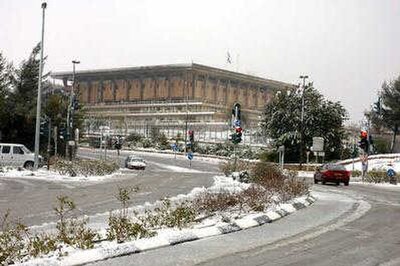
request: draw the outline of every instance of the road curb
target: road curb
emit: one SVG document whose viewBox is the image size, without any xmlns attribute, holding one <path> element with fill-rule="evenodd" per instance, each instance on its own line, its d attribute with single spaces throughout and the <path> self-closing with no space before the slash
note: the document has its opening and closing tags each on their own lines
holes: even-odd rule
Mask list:
<svg viewBox="0 0 400 266">
<path fill-rule="evenodd" d="M 64 259 L 62 265 L 81 265 L 103 260 L 147 251 L 164 247 L 177 245 L 183 243 L 220 235 L 232 233 L 250 228 L 264 225 L 278 220 L 297 211 L 313 204 L 316 200 L 315 196 L 309 195 L 304 199 L 295 199 L 293 203 L 280 205 L 275 211 L 270 211 L 263 213 L 251 214 L 239 219 L 234 220 L 230 222 L 221 223 L 207 227 L 191 229 L 185 229 L 175 232 L 167 237 L 158 236 L 148 239 L 141 239 L 134 241 L 122 243 L 115 246 L 103 246 L 90 250 L 86 250 L 87 254 L 83 256 L 82 252 L 79 256 L 79 263 L 77 263 L 77 258 L 72 254 Z M 40 265 L 38 264 L 23 264 L 26 265 Z"/>
</svg>

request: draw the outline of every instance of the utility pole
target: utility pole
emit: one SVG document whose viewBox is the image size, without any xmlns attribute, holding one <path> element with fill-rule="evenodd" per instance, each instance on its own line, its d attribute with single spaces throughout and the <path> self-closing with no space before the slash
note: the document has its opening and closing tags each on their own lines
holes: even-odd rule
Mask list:
<svg viewBox="0 0 400 266">
<path fill-rule="evenodd" d="M 73 98 L 74 96 L 75 76 L 75 65 L 80 63 L 80 61 L 72 60 L 73 68 L 72 87 L 71 87 L 69 103 L 67 115 L 67 130 L 66 149 L 66 156 L 68 156 L 69 160 L 72 160 L 72 153 L 70 150 L 70 145 L 69 141 L 73 138 L 71 138 L 73 124 L 72 119 Z"/>
<path fill-rule="evenodd" d="M 185 128 L 185 154 L 187 154 L 188 153 L 187 148 L 187 143 L 188 125 L 189 114 L 188 111 L 188 102 L 189 92 L 188 94 L 189 87 L 187 83 L 188 77 L 187 73 L 186 72 L 185 79 L 185 86 L 186 100 L 186 111 Z"/>
<path fill-rule="evenodd" d="M 41 106 L 41 88 L 42 82 L 43 64 L 43 60 L 44 40 L 44 36 L 45 14 L 45 10 L 47 6 L 47 2 L 43 2 L 41 6 L 42 10 L 42 31 L 41 35 L 40 52 L 39 75 L 38 82 L 37 106 L 36 115 L 35 141 L 34 167 L 34 170 L 37 170 L 39 165 L 39 155 L 40 133 L 40 128 Z"/>
<path fill-rule="evenodd" d="M 305 81 L 308 77 L 308 75 L 301 75 L 299 78 L 303 80 L 303 86 L 301 100 L 302 98 L 301 107 L 301 118 L 300 137 L 300 169 L 302 168 L 303 156 L 304 137 L 304 101 L 305 85 Z"/>
</svg>

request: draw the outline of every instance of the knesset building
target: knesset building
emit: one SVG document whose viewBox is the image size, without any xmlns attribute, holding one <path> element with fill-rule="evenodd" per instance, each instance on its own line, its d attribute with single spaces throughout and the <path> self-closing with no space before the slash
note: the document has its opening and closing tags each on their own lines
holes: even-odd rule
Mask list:
<svg viewBox="0 0 400 266">
<path fill-rule="evenodd" d="M 264 107 L 277 91 L 290 89 L 296 85 L 226 70 L 193 63 L 187 64 L 164 65 L 76 71 L 75 76 L 75 90 L 86 111 L 86 134 L 99 134 L 99 125 L 109 125 L 113 134 L 128 134 L 132 132 L 137 132 L 147 136 L 153 127 L 163 132 L 169 137 L 175 137 L 179 132 L 183 137 L 186 128 L 195 131 L 196 140 L 213 141 L 222 141 L 227 140 L 231 124 L 231 111 L 233 104 L 237 102 L 241 105 L 242 120 L 245 131 L 245 142 L 257 142 L 253 134 L 257 131 Z M 73 73 L 69 71 L 52 73 L 52 78 L 62 80 L 65 87 L 69 88 Z"/>
</svg>

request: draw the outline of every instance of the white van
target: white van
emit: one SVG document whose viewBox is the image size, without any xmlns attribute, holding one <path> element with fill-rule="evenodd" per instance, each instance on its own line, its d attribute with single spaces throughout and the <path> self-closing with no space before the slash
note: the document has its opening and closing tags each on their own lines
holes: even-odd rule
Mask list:
<svg viewBox="0 0 400 266">
<path fill-rule="evenodd" d="M 5 166 L 22 167 L 29 169 L 33 168 L 34 164 L 34 153 L 33 153 L 27 148 L 23 145 L 22 144 L 8 143 L 0 143 L 0 164 L 1 166 Z M 41 159 L 41 156 L 38 158 Z"/>
</svg>

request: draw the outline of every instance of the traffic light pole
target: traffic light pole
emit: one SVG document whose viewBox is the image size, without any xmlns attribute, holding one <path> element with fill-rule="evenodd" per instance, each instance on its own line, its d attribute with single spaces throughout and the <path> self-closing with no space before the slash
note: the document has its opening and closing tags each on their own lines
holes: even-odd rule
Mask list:
<svg viewBox="0 0 400 266">
<path fill-rule="evenodd" d="M 308 77 L 307 75 L 301 75 L 300 78 L 301 79 L 303 80 L 303 87 L 301 99 L 301 118 L 300 137 L 300 159 L 299 157 L 300 163 L 300 169 L 302 169 L 303 157 L 303 153 L 304 139 L 303 135 L 304 135 L 304 113 L 304 102 L 305 84 L 305 79 L 309 78 Z"/>
<path fill-rule="evenodd" d="M 42 82 L 43 64 L 43 60 L 44 40 L 44 36 L 45 14 L 45 10 L 47 6 L 47 2 L 43 2 L 41 6 L 42 8 L 42 30 L 41 35 L 40 52 L 39 73 L 38 84 L 37 103 L 36 118 L 35 139 L 35 143 L 34 164 L 34 170 L 37 170 L 39 166 L 39 152 L 40 132 L 40 128 L 41 106 L 41 90 Z"/>
<path fill-rule="evenodd" d="M 47 170 L 49 170 L 50 166 L 50 161 L 51 145 L 51 120 L 49 117 L 48 132 L 48 137 L 47 154 Z"/>
<path fill-rule="evenodd" d="M 72 61 L 73 65 L 72 87 L 71 87 L 69 103 L 67 115 L 67 131 L 66 148 L 66 152 L 65 156 L 67 157 L 68 155 L 69 160 L 72 160 L 72 153 L 70 150 L 70 145 L 69 141 L 71 140 L 72 130 L 73 125 L 72 118 L 73 99 L 74 95 L 75 77 L 75 64 L 79 64 L 81 62 L 77 61 L 74 60 Z"/>
</svg>

